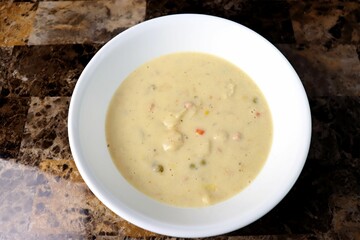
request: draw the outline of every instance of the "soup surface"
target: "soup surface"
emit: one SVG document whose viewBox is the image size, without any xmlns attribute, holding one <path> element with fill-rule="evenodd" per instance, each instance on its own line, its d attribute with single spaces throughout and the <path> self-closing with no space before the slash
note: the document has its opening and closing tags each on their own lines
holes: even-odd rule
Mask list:
<svg viewBox="0 0 360 240">
<path fill-rule="evenodd" d="M 144 64 L 129 75 L 115 92 L 109 107 L 106 122 L 106 136 L 109 150 L 113 160 L 124 177 L 140 191 L 153 198 L 169 204 L 184 207 L 196 207 L 214 204 L 232 197 L 250 184 L 264 165 L 272 143 L 272 125 L 271 114 L 264 97 L 254 82 L 237 67 L 222 59 L 208 54 L 183 52 L 162 56 Z"/>
</svg>

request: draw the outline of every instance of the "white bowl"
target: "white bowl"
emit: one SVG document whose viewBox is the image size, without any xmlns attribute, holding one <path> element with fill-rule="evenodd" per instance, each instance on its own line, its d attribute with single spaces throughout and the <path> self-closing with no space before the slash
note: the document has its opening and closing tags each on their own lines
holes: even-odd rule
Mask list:
<svg viewBox="0 0 360 240">
<path fill-rule="evenodd" d="M 86 67 L 78 81 L 71 100 L 68 123 L 70 145 L 75 162 L 81 175 L 93 193 L 109 208 L 121 217 L 142 228 L 161 234 L 179 237 L 203 237 L 223 234 L 243 227 L 262 217 L 281 201 L 291 188 L 300 174 L 307 156 L 311 135 L 311 118 L 307 96 L 297 74 L 282 54 L 269 42 L 253 31 L 237 23 L 217 17 L 193 14 L 183 14 L 157 18 L 139 24 L 121 33 L 109 42 L 97 53 Z M 195 51 L 209 53 L 224 58 L 238 66 L 248 74 L 259 86 L 268 102 L 273 118 L 273 143 L 266 164 L 251 185 L 231 199 L 212 206 L 200 208 L 183 208 L 170 206 L 156 201 L 144 195 L 127 182 L 114 165 L 106 146 L 105 131 L 105 121 L 108 105 L 114 93 L 125 77 L 143 63 L 161 55 L 180 51 Z"/>
</svg>

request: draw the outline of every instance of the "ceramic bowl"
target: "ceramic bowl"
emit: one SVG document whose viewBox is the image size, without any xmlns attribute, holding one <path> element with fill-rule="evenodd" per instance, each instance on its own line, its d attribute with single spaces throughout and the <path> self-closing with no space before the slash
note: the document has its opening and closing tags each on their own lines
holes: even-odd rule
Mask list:
<svg viewBox="0 0 360 240">
<path fill-rule="evenodd" d="M 297 179 L 304 165 L 308 152 L 311 135 L 311 118 L 307 96 L 298 76 L 286 58 L 268 41 L 253 31 L 235 22 L 212 16 L 193 14 L 183 14 L 161 17 L 143 22 L 121 33 L 104 45 L 92 59 L 82 73 L 76 85 L 71 101 L 69 112 L 68 127 L 71 150 L 76 164 L 81 175 L 92 192 L 110 209 L 124 219 L 142 228 L 161 234 L 179 237 L 205 237 L 223 234 L 243 227 L 259 219 L 277 205 L 289 191 Z M 212 54 L 228 60 L 242 69 L 256 82 L 267 100 L 273 119 L 273 143 L 267 160 L 263 168 L 256 178 L 247 188 L 228 200 L 211 206 L 199 208 L 182 208 L 163 204 L 144 195 L 127 182 L 114 165 L 106 146 L 105 129 L 105 121 L 108 105 L 115 91 L 126 77 L 141 64 L 161 55 L 183 51 L 194 51 Z"/>
</svg>

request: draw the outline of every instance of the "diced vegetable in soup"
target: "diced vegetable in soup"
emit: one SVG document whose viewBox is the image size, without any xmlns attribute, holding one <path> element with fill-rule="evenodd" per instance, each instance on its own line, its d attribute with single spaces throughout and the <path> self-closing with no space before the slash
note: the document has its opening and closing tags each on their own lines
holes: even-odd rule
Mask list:
<svg viewBox="0 0 360 240">
<path fill-rule="evenodd" d="M 113 160 L 123 176 L 137 189 L 156 200 L 181 207 L 195 207 L 211 205 L 225 200 L 237 194 L 252 182 L 265 163 L 272 143 L 272 121 L 270 112 L 264 96 L 254 82 L 241 70 L 223 59 L 208 54 L 184 52 L 162 56 L 144 64 L 128 76 L 116 91 L 109 106 L 106 123 L 106 134 L 109 150 Z"/>
</svg>

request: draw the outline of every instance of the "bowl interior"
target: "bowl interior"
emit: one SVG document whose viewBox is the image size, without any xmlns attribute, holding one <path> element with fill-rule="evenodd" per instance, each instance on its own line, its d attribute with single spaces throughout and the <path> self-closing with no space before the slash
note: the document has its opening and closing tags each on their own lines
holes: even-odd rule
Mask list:
<svg viewBox="0 0 360 240">
<path fill-rule="evenodd" d="M 242 227 L 256 220 L 272 209 L 287 193 L 293 185 L 302 170 L 308 151 L 311 132 L 311 122 L 308 101 L 302 85 L 296 73 L 289 63 L 277 49 L 262 37 L 242 25 L 216 17 L 190 14 L 163 17 L 147 21 L 125 31 L 110 41 L 97 53 L 84 70 L 75 88 L 69 109 L 69 136 L 71 149 L 77 166 L 83 178 L 93 192 L 104 204 L 121 217 L 143 228 L 162 234 L 180 237 L 201 237 L 222 234 Z M 166 205 L 153 200 L 139 192 L 124 179 L 115 166 L 107 150 L 105 135 L 105 121 L 108 105 L 115 91 L 124 79 L 141 64 L 161 55 L 180 51 L 193 51 L 209 53 L 223 58 L 237 65 L 249 75 L 259 86 L 268 102 L 273 118 L 273 142 L 267 162 L 256 179 L 246 189 L 227 201 L 212 206 L 201 208 L 180 208 Z"/>
</svg>

